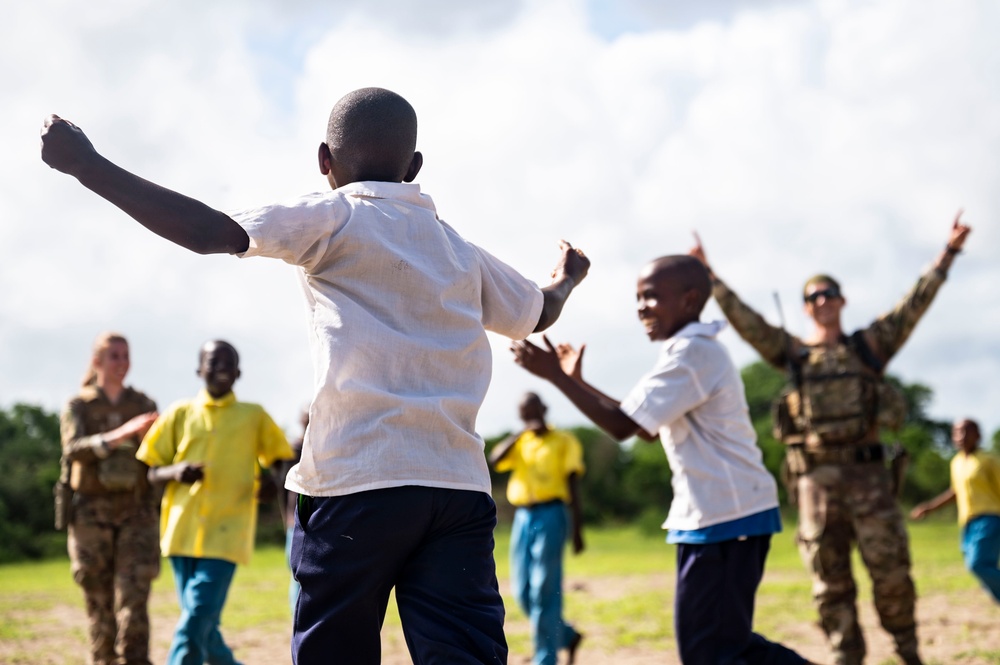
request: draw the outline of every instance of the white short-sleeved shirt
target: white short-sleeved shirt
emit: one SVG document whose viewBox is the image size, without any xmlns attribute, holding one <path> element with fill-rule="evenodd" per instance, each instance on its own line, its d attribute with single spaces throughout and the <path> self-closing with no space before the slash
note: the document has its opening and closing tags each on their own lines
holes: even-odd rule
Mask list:
<svg viewBox="0 0 1000 665">
<path fill-rule="evenodd" d="M 544 298 L 536 285 L 488 253 L 466 241 L 437 217 L 433 203 L 415 184 L 362 182 L 287 202 L 230 214 L 249 234 L 250 246 L 243 256 L 269 256 L 299 267 L 306 298 L 316 386 L 300 463 L 288 472 L 286 488 L 312 496 L 335 496 L 388 487 L 415 485 L 490 492 L 491 487 L 481 439 L 475 430 L 477 415 L 491 378 L 492 360 L 486 329 L 517 340 L 530 334 L 540 318 Z"/>
<path fill-rule="evenodd" d="M 748 516 L 778 506 L 777 485 L 764 466 L 749 415 L 742 380 L 726 350 L 715 338 L 725 326 L 723 322 L 689 324 L 664 343 L 654 369 L 641 379 L 621 404 L 621 410 L 649 433 L 659 433 L 672 473 L 673 500 L 663 528 L 674 530 L 694 530 Z"/>
</svg>

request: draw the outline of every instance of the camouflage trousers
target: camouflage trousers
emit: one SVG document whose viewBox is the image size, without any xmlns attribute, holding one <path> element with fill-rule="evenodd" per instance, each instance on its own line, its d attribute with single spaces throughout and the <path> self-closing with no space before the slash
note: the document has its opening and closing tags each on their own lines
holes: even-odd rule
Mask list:
<svg viewBox="0 0 1000 665">
<path fill-rule="evenodd" d="M 908 538 L 902 515 L 890 488 L 890 475 L 883 464 L 875 463 L 819 465 L 798 478 L 797 489 L 799 508 L 798 544 L 801 556 L 812 575 L 814 600 L 817 604 L 821 625 L 828 638 L 837 665 L 861 665 L 866 652 L 865 642 L 858 623 L 856 603 L 857 589 L 851 568 L 851 549 L 855 543 L 872 580 L 874 602 L 881 624 L 895 639 L 897 653 L 907 665 L 919 665 L 915 618 L 915 588 L 911 577 Z"/>
<path fill-rule="evenodd" d="M 89 496 L 77 494 L 74 498 L 73 518 L 68 528 L 68 548 L 74 580 L 83 588 L 89 624 L 90 652 L 89 662 L 93 665 L 149 665 L 149 639 L 150 631 L 147 607 L 151 583 L 158 573 L 160 564 L 157 510 L 150 496 L 140 499 L 131 493 L 119 493 L 106 496 Z"/>
</svg>

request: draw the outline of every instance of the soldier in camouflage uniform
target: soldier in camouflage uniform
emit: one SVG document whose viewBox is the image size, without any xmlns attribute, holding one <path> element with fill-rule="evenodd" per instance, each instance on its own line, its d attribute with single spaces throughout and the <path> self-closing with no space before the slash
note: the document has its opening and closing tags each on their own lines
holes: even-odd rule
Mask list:
<svg viewBox="0 0 1000 665">
<path fill-rule="evenodd" d="M 146 395 L 122 384 L 129 367 L 128 343 L 122 336 L 108 332 L 97 339 L 91 366 L 80 393 L 68 402 L 61 419 L 63 462 L 73 494 L 71 515 L 68 520 L 68 547 L 74 580 L 83 588 L 89 622 L 90 662 L 94 665 L 148 665 L 149 625 L 147 606 L 151 582 L 159 572 L 158 499 L 147 480 L 147 467 L 134 458 L 142 436 L 156 418 L 156 405 Z"/>
<path fill-rule="evenodd" d="M 815 322 L 816 334 L 807 340 L 796 338 L 781 328 L 771 326 L 713 274 L 713 294 L 735 330 L 771 364 L 791 373 L 793 385 L 776 411 L 776 426 L 788 446 L 786 462 L 792 473 L 799 507 L 799 551 L 813 578 L 813 595 L 836 662 L 840 665 L 859 665 L 865 657 L 865 642 L 858 623 L 856 605 L 857 589 L 851 571 L 851 547 L 855 542 L 872 578 L 874 601 L 882 626 L 893 636 L 899 657 L 908 665 L 920 664 L 915 621 L 915 590 L 911 577 L 907 531 L 891 488 L 890 475 L 884 463 L 885 452 L 878 435 L 879 385 L 884 366 L 903 345 L 944 281 L 954 256 L 960 251 L 971 228 L 961 223 L 959 214 L 954 221 L 946 248 L 898 306 L 849 338 L 840 327 L 840 312 L 846 302 L 835 279 L 820 274 L 807 282 L 804 289 L 805 312 Z M 700 241 L 690 253 L 708 265 Z"/>
</svg>

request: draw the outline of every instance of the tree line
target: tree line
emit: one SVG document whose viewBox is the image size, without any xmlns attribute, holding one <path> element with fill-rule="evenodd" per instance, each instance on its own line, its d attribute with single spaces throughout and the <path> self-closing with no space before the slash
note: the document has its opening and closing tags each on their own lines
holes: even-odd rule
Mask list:
<svg viewBox="0 0 1000 665">
<path fill-rule="evenodd" d="M 59 475 L 60 440 L 59 416 L 34 405 L 16 404 L 8 409 L 0 409 L 0 563 L 65 554 L 65 534 L 53 529 L 53 487 Z M 580 426 L 571 430 L 583 443 L 587 471 L 581 482 L 584 499 L 584 521 L 589 524 L 633 523 L 651 531 L 659 529 L 672 498 L 669 468 L 661 445 L 632 440 L 619 445 L 598 429 Z M 900 500 L 911 505 L 938 494 L 949 485 L 949 461 L 953 453 L 950 437 L 951 421 L 934 420 L 926 413 L 934 394 L 930 388 L 918 383 L 906 383 L 893 376 L 887 378 L 903 391 L 909 411 L 901 432 L 885 439 L 890 443 L 897 439 L 909 453 L 910 462 Z M 779 479 L 784 446 L 771 435 L 771 405 L 786 383 L 784 374 L 761 361 L 744 367 L 742 373 L 751 417 L 768 470 Z M 258 540 L 283 543 L 283 529 L 274 504 L 261 506 Z M 505 499 L 505 476 L 493 475 L 494 493 L 501 521 L 508 520 L 512 512 Z M 492 446 L 507 436 L 506 432 L 486 440 L 487 455 Z M 992 448 L 1000 453 L 1000 429 L 992 436 Z M 787 501 L 785 490 L 779 481 L 782 503 Z"/>
</svg>

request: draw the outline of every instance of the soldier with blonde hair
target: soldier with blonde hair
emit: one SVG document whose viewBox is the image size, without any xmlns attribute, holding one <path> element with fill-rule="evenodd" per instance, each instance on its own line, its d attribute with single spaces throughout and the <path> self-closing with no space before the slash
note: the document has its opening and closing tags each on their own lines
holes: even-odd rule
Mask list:
<svg viewBox="0 0 1000 665">
<path fill-rule="evenodd" d="M 89 661 L 93 665 L 148 665 L 149 623 L 147 608 L 151 583 L 159 571 L 157 498 L 146 478 L 147 467 L 134 458 L 141 439 L 157 416 L 155 403 L 144 394 L 123 384 L 130 366 L 129 349 L 126 339 L 118 333 L 103 333 L 95 342 L 92 358 L 80 392 L 66 405 L 61 420 L 64 483 L 74 492 L 67 517 L 68 547 L 74 580 L 83 588 L 89 623 L 90 650 Z"/>
<path fill-rule="evenodd" d="M 945 249 L 898 305 L 866 328 L 847 336 L 841 327 L 840 314 L 846 302 L 838 282 L 827 275 L 817 275 L 806 282 L 803 293 L 805 312 L 815 325 L 815 335 L 804 340 L 768 323 L 712 273 L 713 295 L 736 331 L 772 365 L 789 370 L 792 385 L 776 408 L 776 432 L 787 446 L 786 462 L 795 481 L 789 490 L 797 495 L 799 510 L 798 540 L 801 557 L 813 576 L 813 595 L 837 665 L 860 665 L 867 651 L 857 618 L 856 600 L 857 590 L 851 570 L 851 549 L 855 543 L 872 578 L 874 602 L 882 625 L 894 638 L 898 655 L 906 665 L 920 665 L 915 618 L 915 590 L 910 573 L 910 554 L 904 521 L 895 499 L 879 433 L 879 392 L 885 364 L 898 352 L 936 295 L 956 254 L 960 252 L 971 229 L 962 223 L 960 211 L 953 223 Z M 709 267 L 700 239 L 690 253 Z"/>
</svg>

